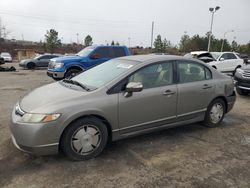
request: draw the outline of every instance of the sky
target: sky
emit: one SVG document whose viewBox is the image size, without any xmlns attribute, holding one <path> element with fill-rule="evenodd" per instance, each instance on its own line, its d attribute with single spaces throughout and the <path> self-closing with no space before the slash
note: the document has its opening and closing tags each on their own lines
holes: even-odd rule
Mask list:
<svg viewBox="0 0 250 188">
<path fill-rule="evenodd" d="M 225 31 L 226 33 L 225 38 L 231 41 L 235 39 L 239 44 L 244 44 L 250 42 L 250 0 L 151 0 L 87 0 L 0 0 L 0 16 L 2 25 L 10 32 L 7 38 L 11 39 L 39 41 L 44 39 L 45 32 L 52 28 L 59 32 L 59 37 L 63 43 L 77 42 L 77 38 L 80 43 L 87 35 L 91 35 L 93 39 L 94 44 L 102 44 L 111 43 L 112 40 L 117 41 L 121 44 L 133 46 L 150 46 L 151 40 L 151 29 L 152 21 L 154 21 L 154 38 L 159 34 L 164 38 L 171 41 L 172 44 L 178 45 L 181 37 L 185 32 L 191 36 L 198 34 L 202 36 L 209 31 L 212 13 L 208 11 L 209 7 L 214 7 L 218 6 L 222 7 L 214 14 L 213 34 L 218 38 L 223 38 Z"/>
</svg>

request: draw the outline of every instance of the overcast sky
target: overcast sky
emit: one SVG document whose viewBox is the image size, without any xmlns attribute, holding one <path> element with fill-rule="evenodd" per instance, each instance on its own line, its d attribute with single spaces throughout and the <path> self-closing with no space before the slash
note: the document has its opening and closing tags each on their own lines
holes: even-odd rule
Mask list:
<svg viewBox="0 0 250 188">
<path fill-rule="evenodd" d="M 231 41 L 234 39 L 241 44 L 246 43 L 250 41 L 250 0 L 152 0 L 63 0 L 0 0 L 0 16 L 3 24 L 11 32 L 7 38 L 22 39 L 22 34 L 25 40 L 30 40 L 37 41 L 44 40 L 44 35 L 48 29 L 53 28 L 59 32 L 59 36 L 65 43 L 77 41 L 77 33 L 79 33 L 79 40 L 83 40 L 86 35 L 90 34 L 93 38 L 94 44 L 104 44 L 113 40 L 118 41 L 122 44 L 128 45 L 129 37 L 131 46 L 139 45 L 150 46 L 151 26 L 153 20 L 155 23 L 154 36 L 161 34 L 163 38 L 169 40 L 174 44 L 178 44 L 181 36 L 186 32 L 190 35 L 198 34 L 203 35 L 210 30 L 211 13 L 208 11 L 209 7 L 219 6 L 222 8 L 215 13 L 213 29 L 213 33 L 217 38 L 222 38 L 224 33 L 231 30 L 235 32 L 226 34 L 226 38 Z"/>
</svg>

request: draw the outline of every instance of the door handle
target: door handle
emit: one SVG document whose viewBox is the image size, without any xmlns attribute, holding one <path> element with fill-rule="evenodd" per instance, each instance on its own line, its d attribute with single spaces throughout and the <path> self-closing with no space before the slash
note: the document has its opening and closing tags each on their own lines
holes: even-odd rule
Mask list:
<svg viewBox="0 0 250 188">
<path fill-rule="evenodd" d="M 208 89 L 213 87 L 207 84 L 204 84 L 202 89 Z"/>
<path fill-rule="evenodd" d="M 165 92 L 162 94 L 167 96 L 175 94 L 176 92 L 169 90 L 165 90 L 167 91 L 163 91 Z"/>
</svg>

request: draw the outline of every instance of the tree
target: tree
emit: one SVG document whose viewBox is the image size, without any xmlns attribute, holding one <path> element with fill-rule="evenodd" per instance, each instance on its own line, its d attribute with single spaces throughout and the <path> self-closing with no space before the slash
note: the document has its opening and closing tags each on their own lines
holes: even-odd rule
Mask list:
<svg viewBox="0 0 250 188">
<path fill-rule="evenodd" d="M 111 45 L 115 45 L 115 43 L 112 39 Z"/>
<path fill-rule="evenodd" d="M 161 37 L 161 35 L 157 35 L 156 40 L 155 38 L 154 44 L 155 52 L 159 52 L 157 53 L 162 52 L 163 52 L 163 43 Z"/>
<path fill-rule="evenodd" d="M 179 50 L 182 52 L 189 52 L 190 48 L 190 38 L 188 34 L 187 36 L 186 32 L 181 38 L 179 46 Z"/>
<path fill-rule="evenodd" d="M 162 50 L 160 50 L 164 53 L 168 51 L 172 46 L 170 41 L 165 38 L 163 41 L 162 46 Z"/>
<path fill-rule="evenodd" d="M 91 46 L 93 44 L 92 37 L 89 35 L 87 35 L 84 40 L 84 45 L 87 46 Z"/>
<path fill-rule="evenodd" d="M 239 46 L 235 40 L 233 40 L 231 45 L 232 51 L 238 51 L 239 50 Z"/>
<path fill-rule="evenodd" d="M 120 45 L 119 42 L 116 42 L 115 45 L 119 46 Z"/>
<path fill-rule="evenodd" d="M 58 32 L 56 30 L 52 29 L 46 31 L 48 32 L 45 35 L 45 46 L 47 51 L 51 53 L 54 53 L 56 48 L 60 47 L 61 46 L 61 42 L 59 38 L 58 40 Z"/>
</svg>

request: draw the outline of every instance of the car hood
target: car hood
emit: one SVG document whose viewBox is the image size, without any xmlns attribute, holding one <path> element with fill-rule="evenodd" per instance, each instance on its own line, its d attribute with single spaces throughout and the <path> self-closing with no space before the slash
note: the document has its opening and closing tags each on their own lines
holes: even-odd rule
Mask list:
<svg viewBox="0 0 250 188">
<path fill-rule="evenodd" d="M 50 84 L 38 88 L 34 90 L 25 96 L 24 97 L 19 103 L 22 110 L 26 112 L 37 113 L 47 113 L 52 112 L 56 109 L 61 105 L 71 101 L 75 99 L 76 98 L 82 97 L 89 94 L 89 92 L 85 92 L 84 90 L 77 90 L 68 88 L 58 82 Z M 75 86 L 69 85 L 70 86 L 74 87 Z"/>
<path fill-rule="evenodd" d="M 240 68 L 243 70 L 249 70 L 250 72 L 250 64 L 246 65 L 244 65 Z"/>
<path fill-rule="evenodd" d="M 35 59 L 23 59 L 25 60 L 21 60 L 20 63 L 20 64 L 23 63 L 28 62 L 33 60 Z"/>
<path fill-rule="evenodd" d="M 56 58 L 52 59 L 55 60 L 57 62 L 66 62 L 75 61 L 79 62 L 85 59 L 86 59 L 86 57 L 80 56 L 65 56 Z"/>
</svg>

